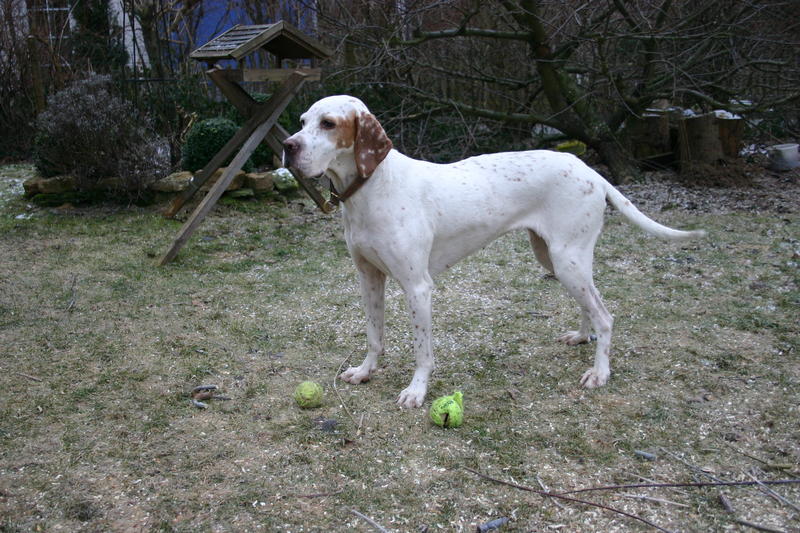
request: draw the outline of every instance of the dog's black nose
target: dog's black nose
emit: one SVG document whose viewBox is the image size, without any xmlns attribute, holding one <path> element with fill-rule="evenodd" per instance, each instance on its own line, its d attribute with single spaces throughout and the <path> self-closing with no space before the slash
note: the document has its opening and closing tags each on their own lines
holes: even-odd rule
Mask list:
<svg viewBox="0 0 800 533">
<path fill-rule="evenodd" d="M 295 154 L 299 150 L 300 146 L 299 141 L 290 138 L 283 141 L 284 151 L 288 154 Z"/>
<path fill-rule="evenodd" d="M 283 143 L 284 150 L 283 157 L 283 163 L 287 168 L 292 166 L 295 156 L 299 152 L 300 148 L 300 142 L 294 139 L 288 138 Z"/>
</svg>

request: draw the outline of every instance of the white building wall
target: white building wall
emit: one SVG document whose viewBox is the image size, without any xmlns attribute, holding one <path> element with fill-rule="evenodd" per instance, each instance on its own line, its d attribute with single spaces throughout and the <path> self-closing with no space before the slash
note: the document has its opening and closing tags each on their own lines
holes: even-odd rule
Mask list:
<svg viewBox="0 0 800 533">
<path fill-rule="evenodd" d="M 109 14 L 111 23 L 122 28 L 123 44 L 128 55 L 127 66 L 131 68 L 141 69 L 150 67 L 150 62 L 144 42 L 141 26 L 137 17 L 132 13 L 132 9 L 124 10 L 124 0 L 109 0 Z"/>
<path fill-rule="evenodd" d="M 22 46 L 26 46 L 26 41 L 29 31 L 26 0 L 0 0 L 0 35 L 0 64 L 7 68 L 18 58 L 11 52 L 12 45 Z"/>
</svg>

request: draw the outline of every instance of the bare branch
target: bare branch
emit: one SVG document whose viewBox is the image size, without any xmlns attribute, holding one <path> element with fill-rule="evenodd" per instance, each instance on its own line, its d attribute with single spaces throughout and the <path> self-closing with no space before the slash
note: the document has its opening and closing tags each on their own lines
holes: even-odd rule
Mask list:
<svg viewBox="0 0 800 533">
<path fill-rule="evenodd" d="M 722 102 L 703 92 L 688 88 L 676 89 L 676 92 L 688 94 L 693 96 L 702 101 L 706 102 L 716 109 L 724 109 L 739 114 L 743 114 L 755 112 L 764 111 L 772 107 L 780 106 L 791 103 L 795 101 L 800 101 L 800 92 L 791 93 L 782 98 L 761 103 L 760 105 L 746 106 L 731 102 Z"/>
<path fill-rule="evenodd" d="M 392 46 L 415 46 L 430 40 L 457 37 L 476 37 L 509 40 L 527 41 L 530 37 L 530 33 L 524 32 L 501 31 L 497 30 L 478 28 L 458 28 L 427 32 L 415 32 L 415 38 L 408 40 L 393 39 L 389 41 Z"/>
</svg>

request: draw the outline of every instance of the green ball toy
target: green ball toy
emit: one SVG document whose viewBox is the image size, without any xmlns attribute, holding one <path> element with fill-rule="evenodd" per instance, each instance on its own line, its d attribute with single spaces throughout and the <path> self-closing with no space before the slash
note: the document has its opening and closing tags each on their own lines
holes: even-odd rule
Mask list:
<svg viewBox="0 0 800 533">
<path fill-rule="evenodd" d="M 314 381 L 304 381 L 297 386 L 294 393 L 294 399 L 301 408 L 315 408 L 322 405 L 323 391 L 322 387 Z"/>
<path fill-rule="evenodd" d="M 463 395 L 459 390 L 450 396 L 441 397 L 433 401 L 429 413 L 431 419 L 437 426 L 448 428 L 453 428 L 461 426 L 463 422 Z"/>
</svg>

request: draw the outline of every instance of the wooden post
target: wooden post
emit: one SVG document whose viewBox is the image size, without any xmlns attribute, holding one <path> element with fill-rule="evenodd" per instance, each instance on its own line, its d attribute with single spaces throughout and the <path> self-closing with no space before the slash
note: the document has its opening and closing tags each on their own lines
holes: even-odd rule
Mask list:
<svg viewBox="0 0 800 533">
<path fill-rule="evenodd" d="M 733 159 L 738 157 L 742 146 L 742 139 L 744 132 L 744 120 L 740 118 L 718 118 L 717 122 L 719 131 L 719 136 L 723 152 L 726 157 Z"/>
<path fill-rule="evenodd" d="M 261 142 L 276 124 L 280 115 L 296 92 L 301 86 L 306 76 L 301 73 L 294 73 L 274 96 L 258 110 L 214 159 L 228 149 L 228 154 L 219 159 L 223 160 L 243 142 L 244 144 L 218 180 L 213 186 L 180 230 L 167 252 L 160 259 L 157 265 L 162 266 L 174 259 L 180 249 L 188 240 L 227 188 L 233 178 Z M 184 202 L 193 195 L 203 182 L 191 184 L 193 189 L 189 195 L 184 194 L 177 198 L 170 210 L 174 209 L 178 199 L 184 198 Z M 201 180 L 206 181 L 210 175 L 205 173 L 212 163 L 208 163 Z M 181 207 L 181 202 L 175 211 Z M 240 137 L 247 137 L 242 141 Z M 254 129 L 249 129 L 256 124 Z"/>
<path fill-rule="evenodd" d="M 679 147 L 681 172 L 691 171 L 694 166 L 700 164 L 707 164 L 714 165 L 724 158 L 723 148 L 720 140 L 716 116 L 712 113 L 687 118 L 679 122 Z"/>
<path fill-rule="evenodd" d="M 256 104 L 243 89 L 239 88 L 244 95 L 252 102 L 252 106 L 247 104 L 247 112 L 254 108 L 255 112 L 240 129 L 194 178 L 188 188 L 175 198 L 163 215 L 168 218 L 173 217 L 183 206 L 221 166 L 226 159 L 253 133 L 262 122 L 275 114 L 274 124 L 307 77 L 301 73 L 294 73 L 268 101 L 261 105 Z M 245 102 L 240 97 L 232 101 L 237 108 Z"/>
<path fill-rule="evenodd" d="M 243 116 L 250 116 L 254 107 L 258 105 L 256 101 L 238 84 L 229 80 L 226 76 L 223 68 L 216 66 L 206 72 L 208 76 L 221 91 L 226 98 L 232 103 Z"/>
<path fill-rule="evenodd" d="M 206 72 L 209 76 L 233 105 L 243 114 L 247 116 L 252 108 L 258 105 L 252 97 L 237 84 L 229 80 L 223 69 L 215 67 Z M 327 214 L 334 211 L 335 207 L 320 194 L 318 190 L 300 175 L 292 170 L 288 169 L 295 179 L 323 212 Z M 280 125 L 276 123 L 272 130 L 267 135 L 265 141 L 276 155 L 276 159 L 283 149 L 282 143 L 290 134 Z"/>
</svg>

